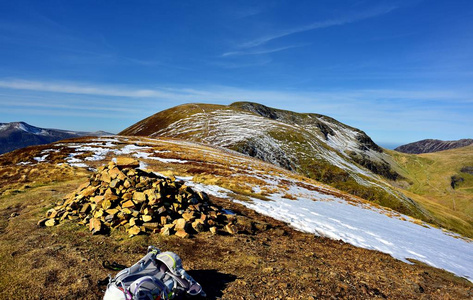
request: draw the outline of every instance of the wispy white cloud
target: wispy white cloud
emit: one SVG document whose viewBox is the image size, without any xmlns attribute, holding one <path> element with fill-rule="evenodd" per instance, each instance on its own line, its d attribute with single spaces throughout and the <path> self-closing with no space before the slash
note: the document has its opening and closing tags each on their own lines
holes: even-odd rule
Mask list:
<svg viewBox="0 0 473 300">
<path fill-rule="evenodd" d="M 159 90 L 141 89 L 128 89 L 110 86 L 85 85 L 81 84 L 59 83 L 19 80 L 0 80 L 0 87 L 5 88 L 21 90 L 27 90 L 49 92 L 94 95 L 104 96 L 127 97 L 152 97 L 159 98 L 171 96 Z"/>
<path fill-rule="evenodd" d="M 177 100 L 194 99 L 208 97 L 212 99 L 239 99 L 255 101 L 260 100 L 287 101 L 287 99 L 296 99 L 310 101 L 316 100 L 341 101 L 345 102 L 359 100 L 369 101 L 402 99 L 407 100 L 424 100 L 445 102 L 447 100 L 473 103 L 473 98 L 470 93 L 448 90 L 413 90 L 391 89 L 364 89 L 317 91 L 310 92 L 302 91 L 263 90 L 243 89 L 226 86 L 212 86 L 204 88 L 190 88 L 162 87 L 151 89 L 142 89 L 131 86 L 117 86 L 92 84 L 72 82 L 51 82 L 14 79 L 2 79 L 0 83 L 0 88 L 17 90 L 86 95 L 131 98 L 147 98 Z"/>
<path fill-rule="evenodd" d="M 255 60 L 253 61 L 238 62 L 220 61 L 216 61 L 210 62 L 210 64 L 227 69 L 236 69 L 247 68 L 263 66 L 268 64 L 272 62 L 272 59 L 267 57 L 263 57 L 265 58 Z"/>
<path fill-rule="evenodd" d="M 306 46 L 309 44 L 305 44 L 301 45 L 294 45 L 276 48 L 268 49 L 247 50 L 245 51 L 233 51 L 222 54 L 222 57 L 230 56 L 251 55 L 257 55 L 273 53 L 282 51 L 294 48 L 297 48 Z"/>
<path fill-rule="evenodd" d="M 326 28 L 336 26 L 341 26 L 347 24 L 352 23 L 366 19 L 375 17 L 386 14 L 398 8 L 395 6 L 387 6 L 385 7 L 378 7 L 374 9 L 368 11 L 362 12 L 358 12 L 347 15 L 337 18 L 327 20 L 319 21 L 306 25 L 287 29 L 272 33 L 250 41 L 245 42 L 240 44 L 239 47 L 245 49 L 260 46 L 269 42 L 273 40 L 288 36 L 294 34 L 312 30 Z"/>
<path fill-rule="evenodd" d="M 242 9 L 238 9 L 234 11 L 232 11 L 232 14 L 235 19 L 242 19 L 254 16 L 259 14 L 264 11 L 262 8 L 254 7 L 249 7 L 251 8 Z"/>
<path fill-rule="evenodd" d="M 98 112 L 88 111 L 88 112 L 73 110 L 61 110 L 34 108 L 29 109 L 19 108 L 5 108 L 2 112 L 4 113 L 20 115 L 24 117 L 28 115 L 39 116 L 69 117 L 84 118 L 93 118 L 97 120 L 97 124 L 102 119 L 117 119 L 115 120 L 132 119 L 130 120 L 136 119 L 136 115 L 133 115 L 125 112 L 121 113 L 105 114 L 102 112 Z M 83 127 L 77 127 L 73 130 L 85 131 L 86 126 L 90 127 L 90 123 Z M 117 132 L 124 127 L 116 127 L 110 131 Z M 60 128 L 68 128 L 68 126 L 61 126 Z M 97 127 L 91 127 L 94 128 L 99 128 Z"/>
<path fill-rule="evenodd" d="M 93 111 L 98 112 L 102 111 L 109 112 L 122 112 L 133 113 L 145 111 L 145 107 L 141 109 L 136 107 L 134 108 L 130 105 L 123 107 L 116 105 L 116 103 L 112 103 L 108 106 L 100 105 L 85 105 L 81 103 L 73 104 L 67 104 L 55 102 L 44 102 L 22 101 L 4 100 L 0 99 L 0 104 L 5 107 L 21 107 L 30 109 L 35 107 L 40 108 L 46 108 L 64 110 L 87 111 Z"/>
<path fill-rule="evenodd" d="M 120 131 L 125 126 L 117 120 L 123 117 L 137 121 L 151 114 L 178 104 L 195 102 L 227 104 L 237 101 L 252 101 L 275 107 L 301 112 L 312 112 L 331 116 L 347 124 L 364 130 L 377 141 L 387 142 L 412 140 L 430 137 L 448 139 L 469 137 L 473 122 L 471 118 L 471 106 L 473 99 L 470 91 L 424 89 L 420 90 L 380 89 L 301 91 L 246 89 L 224 86 L 190 87 L 162 87 L 150 89 L 143 89 L 131 87 L 114 87 L 91 84 L 11 80 L 0 80 L 0 88 L 11 89 L 7 96 L 0 97 L 1 110 L 0 115 L 10 113 L 35 115 L 64 115 L 77 117 L 98 118 L 98 123 L 101 116 L 116 120 L 115 131 Z M 33 95 L 46 96 L 44 101 L 38 98 L 39 103 L 32 101 L 30 97 L 23 97 L 25 91 Z M 84 107 L 85 102 L 92 103 L 91 97 L 101 105 Z M 16 98 L 15 91 L 19 94 Z"/>
</svg>

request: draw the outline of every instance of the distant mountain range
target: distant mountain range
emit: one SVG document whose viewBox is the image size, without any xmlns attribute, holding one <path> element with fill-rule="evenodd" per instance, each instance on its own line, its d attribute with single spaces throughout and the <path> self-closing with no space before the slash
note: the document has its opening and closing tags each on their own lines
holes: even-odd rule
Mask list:
<svg viewBox="0 0 473 300">
<path fill-rule="evenodd" d="M 445 141 L 434 139 L 427 139 L 419 141 L 400 146 L 394 149 L 395 151 L 412 154 L 416 154 L 436 152 L 441 151 L 453 149 L 468 146 L 473 144 L 473 139 L 462 139 L 455 141 Z"/>
<path fill-rule="evenodd" d="M 37 145 L 48 144 L 59 140 L 84 136 L 91 136 L 114 135 L 105 131 L 89 132 L 83 132 L 54 129 L 48 129 L 36 127 L 23 122 L 12 122 L 10 123 L 0 123 L 0 154 L 8 152 L 28 146 Z"/>
</svg>

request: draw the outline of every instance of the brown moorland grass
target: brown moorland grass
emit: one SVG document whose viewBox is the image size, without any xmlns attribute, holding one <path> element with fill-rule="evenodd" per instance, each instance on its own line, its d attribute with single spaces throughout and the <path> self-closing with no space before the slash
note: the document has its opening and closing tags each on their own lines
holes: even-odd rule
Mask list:
<svg viewBox="0 0 473 300">
<path fill-rule="evenodd" d="M 113 232 L 109 235 L 91 235 L 85 227 L 69 221 L 52 228 L 38 228 L 35 223 L 55 202 L 74 190 L 85 180 L 85 176 L 71 181 L 54 182 L 44 186 L 32 188 L 23 193 L 0 197 L 0 273 L 0 299 L 100 299 L 104 294 L 96 283 L 110 272 L 102 267 L 102 262 L 106 260 L 131 265 L 144 255 L 148 245 L 155 245 L 164 250 L 174 251 L 180 255 L 186 268 L 192 276 L 202 284 L 210 299 L 272 299 L 276 298 L 295 299 L 356 298 L 415 298 L 428 297 L 440 299 L 469 299 L 473 294 L 473 285 L 468 281 L 458 278 L 447 272 L 420 264 L 410 265 L 396 260 L 388 255 L 355 247 L 348 244 L 295 231 L 280 222 L 260 215 L 238 204 L 212 197 L 212 201 L 247 217 L 269 225 L 268 230 L 261 230 L 253 234 L 222 235 L 200 234 L 190 239 L 154 235 L 141 235 L 130 239 L 124 232 Z"/>
<path fill-rule="evenodd" d="M 0 299 L 99 299 L 104 295 L 95 282 L 110 273 L 101 265 L 104 260 L 116 261 L 129 266 L 143 256 L 148 245 L 155 245 L 162 249 L 176 252 L 183 258 L 184 266 L 204 287 L 211 299 L 273 299 L 278 297 L 286 299 L 329 298 L 404 298 L 467 299 L 473 296 L 473 284 L 447 272 L 418 264 L 410 265 L 394 259 L 388 255 L 355 247 L 348 244 L 295 231 L 283 223 L 260 215 L 242 206 L 223 199 L 212 197 L 211 201 L 244 216 L 270 226 L 253 234 L 222 235 L 200 234 L 190 239 L 152 235 L 140 235 L 130 239 L 126 233 L 114 231 L 109 235 L 93 236 L 86 228 L 71 221 L 52 228 L 39 228 L 36 224 L 57 201 L 84 183 L 91 172 L 81 169 L 55 165 L 62 162 L 69 150 L 55 145 L 58 150 L 52 163 L 43 163 L 33 166 L 16 166 L 16 163 L 31 159 L 30 155 L 38 156 L 44 148 L 14 153 L 15 165 L 8 163 L 10 156 L 0 156 L 0 184 L 3 188 L 0 202 Z M 202 145 L 183 145 L 168 140 L 169 150 L 175 153 L 185 153 L 189 163 L 165 163 L 153 160 L 145 160 L 153 170 L 168 175 L 200 177 L 205 184 L 217 180 L 235 188 L 233 196 L 246 198 L 239 190 L 248 187 L 243 177 L 228 176 L 230 170 L 243 174 L 245 170 L 250 177 L 253 171 L 268 175 L 285 174 L 303 186 L 337 192 L 322 184 L 316 184 L 311 180 L 261 162 L 218 150 Z M 138 139 L 126 143 L 155 145 L 157 141 Z M 22 178 L 16 173 L 27 174 L 28 187 L 20 188 L 25 184 L 14 178 Z M 362 200 L 340 192 L 338 196 L 354 201 Z M 103 161 L 90 162 L 97 165 L 107 162 L 110 156 Z M 31 172 L 29 168 L 37 168 L 39 172 Z M 9 171 L 1 173 L 5 167 Z"/>
<path fill-rule="evenodd" d="M 168 138 L 151 139 L 144 137 L 116 137 L 114 149 L 129 145 L 149 147 L 142 151 L 148 153 L 153 157 L 165 159 L 178 160 L 182 163 L 170 163 L 152 159 L 142 159 L 153 169 L 168 175 L 191 176 L 194 181 L 209 184 L 215 184 L 233 191 L 240 200 L 247 200 L 249 196 L 266 200 L 268 195 L 275 191 L 274 187 L 261 185 L 261 180 L 255 178 L 255 174 L 288 176 L 298 182 L 298 186 L 311 189 L 323 189 L 327 193 L 350 200 L 362 201 L 361 199 L 336 190 L 318 182 L 252 158 L 247 157 L 232 151 L 201 144 Z M 107 142 L 99 142 L 92 138 L 81 138 L 60 142 L 47 146 L 30 147 L 0 156 L 0 165 L 4 167 L 0 168 L 0 192 L 17 193 L 35 184 L 31 172 L 35 173 L 42 169 L 47 168 L 48 164 L 38 163 L 32 157 L 42 157 L 44 151 L 48 151 L 47 162 L 63 164 L 69 155 L 74 155 L 85 159 L 91 155 L 90 151 L 77 154 L 68 145 L 78 145 L 86 143 L 97 144 L 91 147 L 99 147 Z M 434 225 L 440 226 L 473 238 L 473 219 L 459 209 L 455 210 L 439 203 L 436 198 L 425 194 L 419 195 L 419 191 L 404 191 L 407 195 L 428 210 L 430 215 L 428 219 L 422 219 Z M 75 176 L 65 174 L 69 172 L 65 166 L 64 170 L 60 172 L 55 167 L 45 173 L 45 179 L 52 181 L 59 176 Z M 107 162 L 113 157 L 109 154 L 102 160 L 87 161 L 88 165 L 95 167 Z M 408 162 L 413 159 L 418 160 L 416 156 L 400 154 L 397 158 Z M 276 187 L 284 193 L 288 186 L 283 179 Z M 2 182 L 10 184 L 9 192 L 2 190 Z M 466 201 L 471 198 L 466 191 L 461 191 L 466 197 Z M 22 166 L 17 163 L 35 163 L 36 164 Z M 405 212 L 406 207 L 399 207 L 398 211 Z M 456 200 L 459 208 L 463 202 Z M 254 185 L 263 187 L 253 190 Z M 393 208 L 397 208 L 396 203 L 392 203 Z M 397 168 L 402 167 L 401 162 Z M 458 193 L 456 189 L 452 193 Z"/>
</svg>

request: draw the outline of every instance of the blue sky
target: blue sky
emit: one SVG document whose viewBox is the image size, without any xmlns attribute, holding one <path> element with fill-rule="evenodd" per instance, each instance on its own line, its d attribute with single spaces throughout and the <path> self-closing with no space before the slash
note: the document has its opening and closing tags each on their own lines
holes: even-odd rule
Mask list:
<svg viewBox="0 0 473 300">
<path fill-rule="evenodd" d="M 405 143 L 427 138 L 449 139 L 472 138 L 473 116 L 473 0 L 444 1 L 434 0 L 385 1 L 381 0 L 255 1 L 73 1 L 29 1 L 0 1 L 0 122 L 23 121 L 40 127 L 117 132 L 154 113 L 179 104 L 194 102 L 229 104 L 235 101 L 252 101 L 283 109 L 324 114 L 365 131 L 380 145 Z"/>
</svg>

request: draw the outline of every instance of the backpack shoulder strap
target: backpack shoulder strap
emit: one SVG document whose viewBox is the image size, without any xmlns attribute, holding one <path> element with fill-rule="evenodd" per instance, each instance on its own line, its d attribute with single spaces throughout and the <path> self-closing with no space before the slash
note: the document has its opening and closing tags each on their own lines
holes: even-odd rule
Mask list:
<svg viewBox="0 0 473 300">
<path fill-rule="evenodd" d="M 172 273 L 176 275 L 180 274 L 179 269 L 183 269 L 182 264 L 182 262 L 179 256 L 173 252 L 167 251 L 163 252 L 156 255 L 156 260 L 159 261 L 167 266 L 168 270 Z"/>
<path fill-rule="evenodd" d="M 156 260 L 166 266 L 168 270 L 161 268 L 161 271 L 166 273 L 166 275 L 170 276 L 177 283 L 177 287 L 185 291 L 191 295 L 196 295 L 200 294 L 204 295 L 202 288 L 199 283 L 198 283 L 186 272 L 182 266 L 182 262 L 179 256 L 172 252 L 162 252 L 156 256 Z"/>
</svg>

